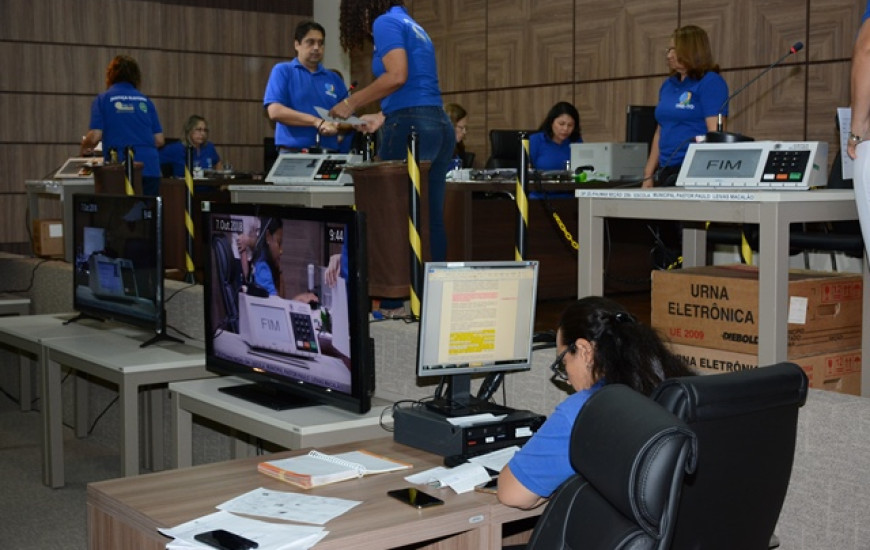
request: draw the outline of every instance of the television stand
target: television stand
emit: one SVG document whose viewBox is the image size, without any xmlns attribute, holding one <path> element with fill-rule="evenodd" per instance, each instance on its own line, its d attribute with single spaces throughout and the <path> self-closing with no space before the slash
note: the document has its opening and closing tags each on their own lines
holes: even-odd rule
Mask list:
<svg viewBox="0 0 870 550">
<path fill-rule="evenodd" d="M 82 320 L 89 319 L 95 320 L 101 322 L 105 322 L 105 319 L 88 313 L 80 312 L 79 314 L 63 322 L 63 325 L 66 325 L 77 322 Z"/>
<path fill-rule="evenodd" d="M 249 383 L 240 385 L 219 387 L 218 391 L 249 402 L 277 411 L 287 410 L 311 406 L 319 404 L 313 400 L 283 391 L 264 383 Z"/>
<path fill-rule="evenodd" d="M 175 342 L 180 344 L 184 344 L 184 341 L 182 339 L 169 335 L 164 331 L 156 334 L 156 335 L 140 345 L 140 348 L 144 348 L 151 345 L 161 341 L 168 341 Z"/>
</svg>

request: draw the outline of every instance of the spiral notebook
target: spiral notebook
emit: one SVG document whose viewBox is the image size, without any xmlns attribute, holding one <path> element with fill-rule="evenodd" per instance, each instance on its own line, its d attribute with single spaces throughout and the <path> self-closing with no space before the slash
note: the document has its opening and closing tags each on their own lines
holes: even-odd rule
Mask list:
<svg viewBox="0 0 870 550">
<path fill-rule="evenodd" d="M 413 468 L 411 464 L 406 463 L 361 450 L 331 455 L 312 450 L 307 454 L 288 458 L 258 463 L 258 471 L 262 473 L 305 489 L 360 477 L 371 474 L 383 473 Z"/>
</svg>

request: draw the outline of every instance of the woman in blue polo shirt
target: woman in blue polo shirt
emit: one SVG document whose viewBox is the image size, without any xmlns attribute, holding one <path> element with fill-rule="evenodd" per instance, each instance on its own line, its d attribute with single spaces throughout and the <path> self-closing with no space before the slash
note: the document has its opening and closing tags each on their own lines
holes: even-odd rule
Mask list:
<svg viewBox="0 0 870 550">
<path fill-rule="evenodd" d="M 692 371 L 669 350 L 654 330 L 639 322 L 620 304 L 604 297 L 590 296 L 578 300 L 567 307 L 561 317 L 557 332 L 557 356 L 551 368 L 555 377 L 570 385 L 574 391 L 559 405 L 540 428 L 513 457 L 500 473 L 498 484 L 498 498 L 504 504 L 520 508 L 531 508 L 544 502 L 562 483 L 576 473 L 570 463 L 569 450 L 571 433 L 576 417 L 590 396 L 607 384 L 622 383 L 648 396 L 664 378 L 693 375 Z"/>
<path fill-rule="evenodd" d="M 209 134 L 208 123 L 201 115 L 191 115 L 184 124 L 182 137 L 180 141 L 168 144 L 159 151 L 161 165 L 166 164 L 172 164 L 172 175 L 176 177 L 183 177 L 187 159 L 187 147 L 193 147 L 193 166 L 206 170 L 220 170 L 222 165 L 214 144 L 208 141 Z"/>
<path fill-rule="evenodd" d="M 431 257 L 434 262 L 446 259 L 447 246 L 443 215 L 446 175 L 450 166 L 455 144 L 454 129 L 444 109 L 438 80 L 434 46 L 426 31 L 409 16 L 402 0 L 341 0 L 341 44 L 347 50 L 359 48 L 371 37 L 374 43 L 372 67 L 376 77 L 373 82 L 337 104 L 330 110 L 333 116 L 346 119 L 357 109 L 375 101 L 380 101 L 381 113 L 361 116 L 366 123 L 362 130 L 368 132 L 381 131 L 379 157 L 384 160 L 406 159 L 408 137 L 412 129 L 417 132 L 421 160 L 431 161 L 428 177 L 428 195 Z"/>
<path fill-rule="evenodd" d="M 562 101 L 555 104 L 550 110 L 536 133 L 529 136 L 529 152 L 532 168 L 536 170 L 570 170 L 570 162 L 571 156 L 570 143 L 582 143 L 579 114 L 576 108 L 570 103 Z"/>
<path fill-rule="evenodd" d="M 141 83 L 141 74 L 138 64 L 131 56 L 119 55 L 112 60 L 106 70 L 106 92 L 100 94 L 93 100 L 89 129 L 81 145 L 83 154 L 89 153 L 102 140 L 104 157 L 110 161 L 110 150 L 116 150 L 119 159 L 123 159 L 126 147 L 132 147 L 135 161 L 143 163 L 142 182 L 144 195 L 158 195 L 161 174 L 158 150 L 164 143 L 164 136 L 156 108 L 151 100 L 138 90 Z"/>
<path fill-rule="evenodd" d="M 719 73 L 719 66 L 714 63 L 708 35 L 702 28 L 692 25 L 688 25 L 675 30 L 666 54 L 670 75 L 661 86 L 655 115 L 658 126 L 654 136 L 644 174 L 643 187 L 664 186 L 674 185 L 689 145 L 695 138 L 717 129 L 718 114 L 727 115 L 728 86 Z"/>
</svg>

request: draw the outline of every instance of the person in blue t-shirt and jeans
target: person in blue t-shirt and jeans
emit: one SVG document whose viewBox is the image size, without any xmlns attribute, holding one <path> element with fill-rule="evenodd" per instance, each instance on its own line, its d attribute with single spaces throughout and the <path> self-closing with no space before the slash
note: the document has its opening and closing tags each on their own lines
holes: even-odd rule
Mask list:
<svg viewBox="0 0 870 550">
<path fill-rule="evenodd" d="M 161 175 L 158 148 L 164 145 L 163 131 L 154 103 L 138 89 L 141 84 L 141 72 L 137 63 L 131 56 L 119 55 L 110 62 L 106 71 L 106 90 L 95 98 L 92 105 L 89 129 L 81 144 L 81 154 L 91 154 L 98 143 L 103 142 L 102 148 L 105 159 L 110 161 L 110 152 L 113 148 L 118 154 L 118 160 L 124 160 L 126 147 L 132 147 L 135 162 L 143 162 L 142 183 L 144 195 L 158 195 Z"/>
<path fill-rule="evenodd" d="M 370 36 L 374 43 L 372 66 L 376 80 L 333 106 L 329 114 L 341 119 L 349 118 L 358 108 L 380 100 L 381 113 L 361 115 L 366 124 L 360 129 L 369 133 L 380 130 L 378 156 L 383 160 L 401 160 L 407 157 L 408 137 L 412 129 L 417 133 L 421 161 L 431 161 L 428 177 L 428 197 L 431 259 L 438 262 L 446 259 L 447 240 L 443 216 L 446 176 L 450 166 L 456 141 L 453 127 L 444 108 L 437 73 L 435 50 L 431 39 L 424 29 L 409 16 L 402 0 L 342 0 L 340 14 L 341 42 L 346 51 L 361 48 Z"/>
</svg>

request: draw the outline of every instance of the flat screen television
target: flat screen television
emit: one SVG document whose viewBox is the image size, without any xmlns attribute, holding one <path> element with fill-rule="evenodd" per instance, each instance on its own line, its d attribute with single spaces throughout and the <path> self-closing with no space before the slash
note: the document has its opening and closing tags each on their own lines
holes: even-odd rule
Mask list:
<svg viewBox="0 0 870 550">
<path fill-rule="evenodd" d="M 471 376 L 479 374 L 493 375 L 531 369 L 537 282 L 539 263 L 535 261 L 491 261 L 487 262 L 428 262 L 424 267 L 423 299 L 421 304 L 417 364 L 417 375 L 421 377 L 448 377 L 446 393 L 426 402 L 428 407 L 447 416 L 462 416 L 487 412 L 500 413 L 506 410 L 481 396 L 472 396 L 470 392 Z"/>
<path fill-rule="evenodd" d="M 84 317 L 114 320 L 154 330 L 156 335 L 142 346 L 167 338 L 164 305 L 164 278 L 162 245 L 163 241 L 162 204 L 160 197 L 99 194 L 74 194 L 73 199 L 73 248 L 74 252 L 73 307 Z"/>
<path fill-rule="evenodd" d="M 369 335 L 369 302 L 363 214 L 349 209 L 300 208 L 269 205 L 203 203 L 203 234 L 207 247 L 204 287 L 207 369 L 218 374 L 242 376 L 251 383 L 221 389 L 229 393 L 278 410 L 321 403 L 360 413 L 369 411 L 374 387 L 373 347 Z"/>
</svg>

